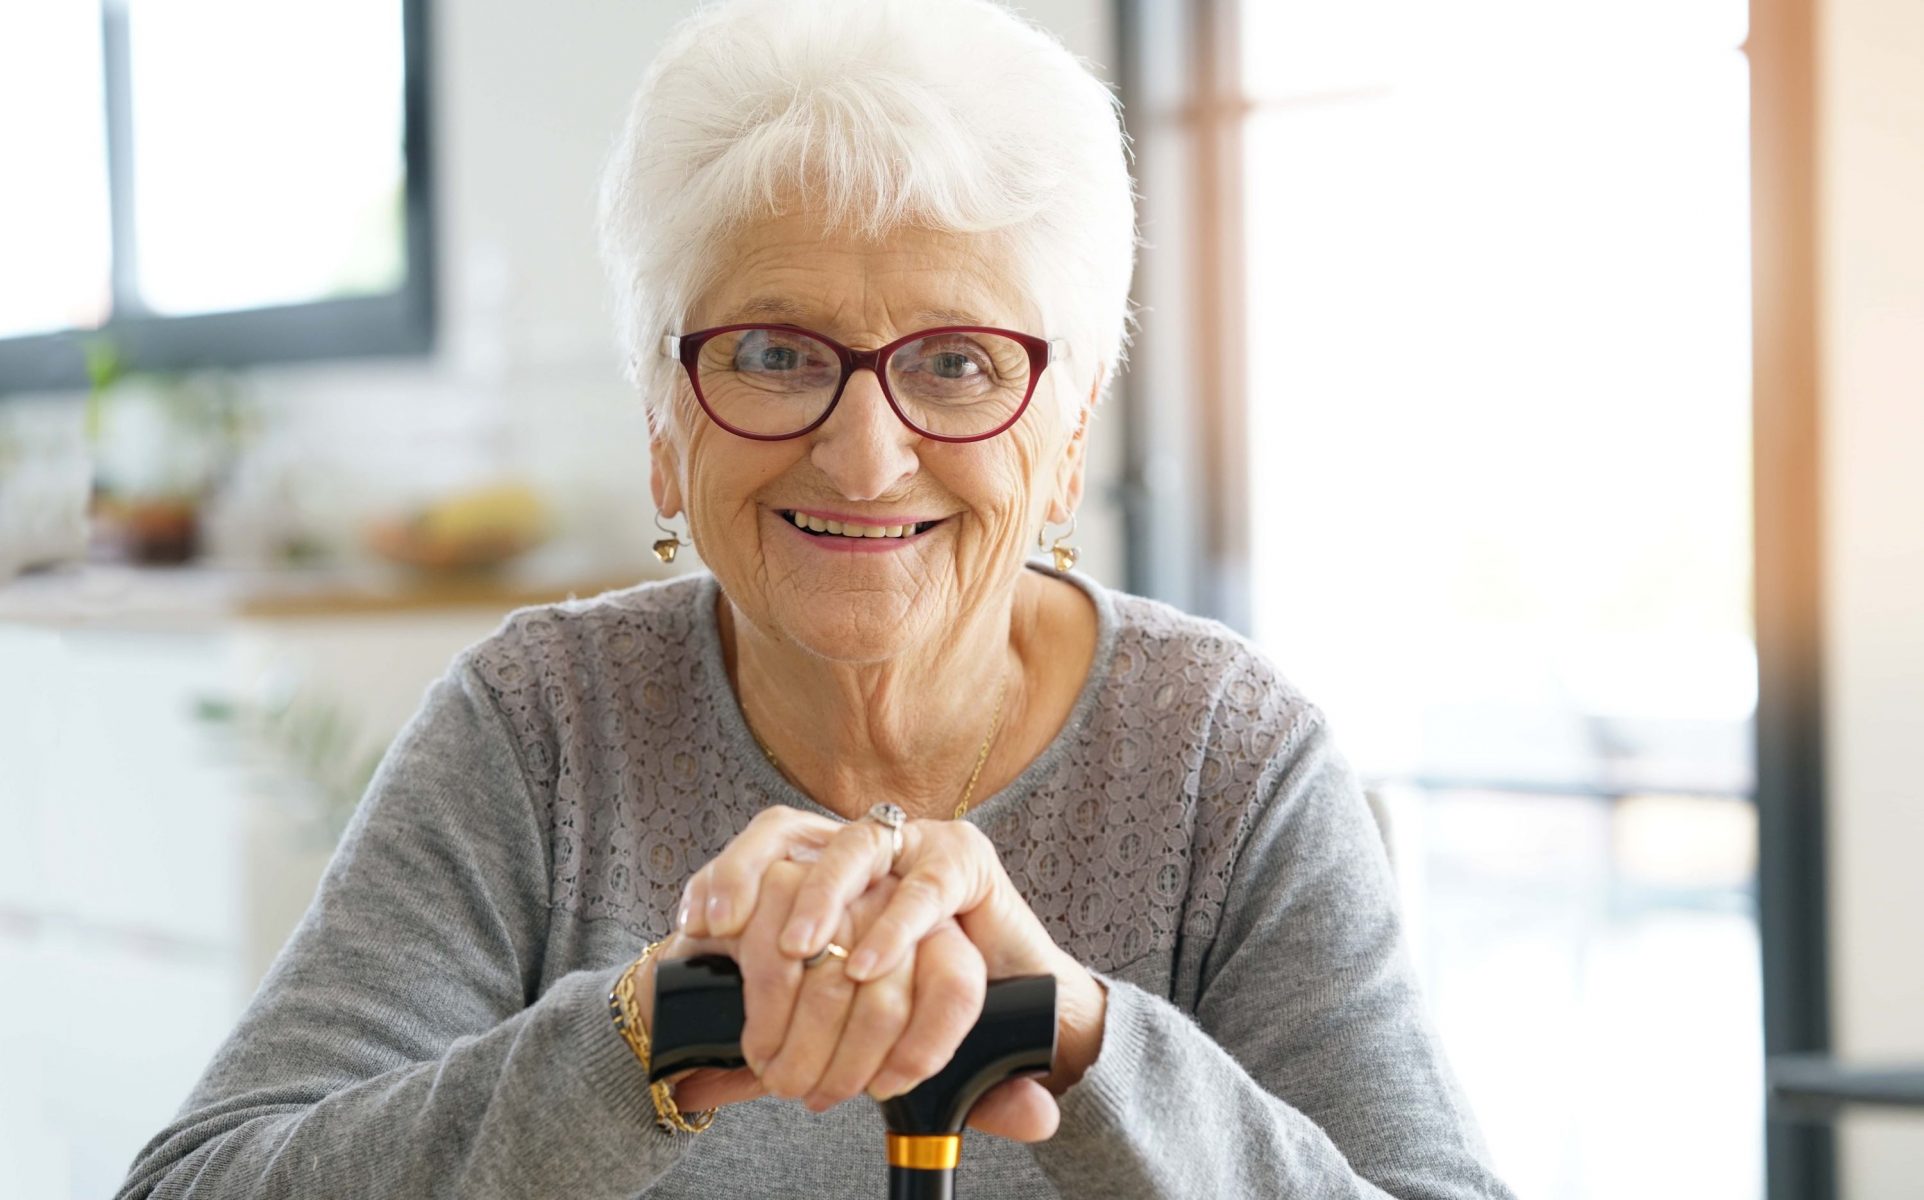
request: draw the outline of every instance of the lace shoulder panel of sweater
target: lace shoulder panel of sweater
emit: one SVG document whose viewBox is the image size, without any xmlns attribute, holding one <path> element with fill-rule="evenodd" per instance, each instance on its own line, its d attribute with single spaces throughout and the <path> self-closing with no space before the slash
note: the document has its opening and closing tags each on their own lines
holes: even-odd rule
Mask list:
<svg viewBox="0 0 1924 1200">
<path fill-rule="evenodd" d="M 1255 646 L 1226 626 L 1150 599 L 1112 592 L 1119 628 L 1097 708 L 1069 751 L 1069 763 L 1022 800 L 984 822 L 1015 882 L 1056 940 L 1096 969 L 1114 969 L 1172 946 L 1180 934 L 1208 940 L 1217 928 L 1237 854 L 1265 793 L 1294 758 L 1303 733 L 1318 719 L 1317 711 Z"/>
<path fill-rule="evenodd" d="M 470 652 L 472 664 L 507 722 L 551 837 L 553 870 L 549 903 L 588 918 L 609 918 L 647 935 L 664 933 L 686 877 L 714 856 L 766 801 L 759 788 L 746 787 L 716 718 L 695 609 L 701 575 L 645 584 L 586 600 L 523 609 L 511 614 L 497 632 Z"/>
<path fill-rule="evenodd" d="M 1096 969 L 1113 969 L 1170 944 L 1178 931 L 1208 937 L 1216 926 L 1241 838 L 1268 784 L 1287 764 L 1311 708 L 1252 645 L 1227 628 L 1157 602 L 1115 592 L 1116 645 L 1088 720 L 1032 790 L 980 817 L 1014 881 L 1059 942 Z M 520 610 L 469 655 L 510 730 L 553 842 L 552 905 L 654 934 L 665 931 L 685 880 L 775 799 L 756 760 L 742 753 L 718 714 L 736 701 L 709 669 L 696 606 L 700 576 L 644 585 L 589 600 Z"/>
</svg>

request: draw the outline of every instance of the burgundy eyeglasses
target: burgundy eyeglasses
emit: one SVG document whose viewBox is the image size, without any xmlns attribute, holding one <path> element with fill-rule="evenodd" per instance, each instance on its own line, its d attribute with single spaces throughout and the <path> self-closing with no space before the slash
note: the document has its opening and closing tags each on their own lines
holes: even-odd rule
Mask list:
<svg viewBox="0 0 1924 1200">
<path fill-rule="evenodd" d="M 661 353 L 682 363 L 704 412 L 721 427 L 741 437 L 767 442 L 806 435 L 827 420 L 856 370 L 874 371 L 891 408 L 905 425 L 924 438 L 953 443 L 981 441 L 1005 431 L 1022 416 L 1046 366 L 1067 354 L 1067 342 L 988 326 L 946 326 L 922 330 L 869 350 L 850 348 L 822 334 L 788 324 L 734 324 L 663 338 Z"/>
</svg>

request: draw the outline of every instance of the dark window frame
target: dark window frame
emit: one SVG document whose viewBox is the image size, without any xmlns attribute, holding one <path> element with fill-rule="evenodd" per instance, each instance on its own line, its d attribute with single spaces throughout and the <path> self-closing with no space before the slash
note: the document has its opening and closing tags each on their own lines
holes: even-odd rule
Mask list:
<svg viewBox="0 0 1924 1200">
<path fill-rule="evenodd" d="M 1822 451 L 1819 391 L 1816 98 L 1813 0 L 1751 0 L 1746 54 L 1751 64 L 1753 478 L 1754 604 L 1759 682 L 1756 722 L 1759 908 L 1766 1071 L 1785 1061 L 1827 1054 L 1832 1048 L 1826 823 L 1827 771 L 1825 760 Z M 1766 1123 L 1766 1193 L 1769 1200 L 1834 1200 L 1839 1182 L 1835 1131 L 1787 1107 L 1771 1104 Z"/>
<path fill-rule="evenodd" d="M 400 286 L 388 293 L 202 314 L 163 316 L 141 311 L 134 279 L 128 36 L 124 7 L 110 1 L 102 4 L 104 66 L 112 248 L 113 311 L 100 327 L 0 339 L 0 394 L 83 387 L 89 383 L 84 346 L 96 339 L 109 339 L 127 366 L 145 370 L 178 370 L 328 359 L 429 354 L 434 348 L 437 318 L 431 155 L 428 0 L 402 0 L 405 199 L 405 274 Z"/>
</svg>

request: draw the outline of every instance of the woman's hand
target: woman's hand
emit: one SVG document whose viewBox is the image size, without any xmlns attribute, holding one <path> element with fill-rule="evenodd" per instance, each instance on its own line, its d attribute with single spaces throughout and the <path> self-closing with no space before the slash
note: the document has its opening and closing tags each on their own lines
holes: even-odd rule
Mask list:
<svg viewBox="0 0 1924 1200">
<path fill-rule="evenodd" d="M 731 937 L 693 937 L 679 930 L 657 952 L 657 960 L 717 952 L 733 958 L 741 969 L 745 1022 L 740 1043 L 749 1066 L 742 1070 L 695 1072 L 676 1082 L 677 1103 L 684 1107 L 709 1107 L 771 1094 L 801 1100 L 818 1112 L 862 1092 L 894 1045 L 905 1036 L 958 1044 L 980 1008 L 983 973 L 979 956 L 954 924 L 931 933 L 928 952 L 889 974 L 860 984 L 848 978 L 836 958 L 808 968 L 774 948 L 782 920 L 806 871 L 796 863 L 778 863 L 760 880 L 759 903 L 740 933 Z M 845 912 L 836 935 L 851 944 L 879 913 L 892 889 L 892 881 Z M 919 974 L 924 988 L 939 994 L 944 1002 L 924 1007 L 920 1027 L 911 1033 L 910 1009 Z"/>
<path fill-rule="evenodd" d="M 1104 1027 L 1106 992 L 1088 971 L 1058 947 L 1015 888 L 986 834 L 967 822 L 916 820 L 905 824 L 903 853 L 892 865 L 898 879 L 877 916 L 863 921 L 844 972 L 852 981 L 876 980 L 893 974 L 918 955 L 917 943 L 948 921 L 955 921 L 982 957 L 987 979 L 1048 972 L 1057 976 L 1059 1025 L 1055 1071 L 1040 1084 L 1056 1096 L 1080 1079 L 1097 1057 Z M 870 894 L 891 878 L 891 832 L 873 820 L 842 823 L 783 807 L 767 810 L 689 882 L 682 908 L 686 927 L 695 932 L 727 934 L 751 904 L 760 914 L 760 884 L 775 865 L 799 859 L 808 865 L 779 932 L 778 951 L 795 961 L 819 951 L 845 913 L 875 903 Z M 947 1054 L 931 1063 L 892 1060 L 869 1090 L 882 1098 L 910 1089 L 947 1061 Z M 1056 1115 L 1052 1101 L 1044 1107 L 1034 1081 L 1014 1080 L 990 1094 L 1001 1105 L 1017 1105 L 1053 1131 Z"/>
<path fill-rule="evenodd" d="M 919 1082 L 945 1065 L 980 1013 L 987 975 L 980 955 L 953 920 L 934 929 L 896 969 L 861 982 L 849 979 L 840 960 L 830 959 L 810 968 L 776 948 L 779 934 L 806 871 L 798 862 L 776 861 L 756 881 L 756 897 L 746 922 L 733 935 L 695 937 L 686 926 L 657 952 L 663 958 L 710 952 L 730 954 L 742 968 L 746 1022 L 741 1041 L 750 1069 L 730 1071 L 698 1070 L 676 1080 L 677 1103 L 686 1110 L 733 1103 L 767 1094 L 802 1099 L 813 1111 L 823 1111 L 868 1089 L 885 1066 L 906 1066 Z M 983 1131 L 1033 1141 L 1054 1132 L 1053 1102 L 1043 1111 L 1020 1095 L 989 1097 L 972 1112 L 970 1123 Z M 853 945 L 885 908 L 896 883 L 886 879 L 838 915 L 835 940 Z"/>
</svg>

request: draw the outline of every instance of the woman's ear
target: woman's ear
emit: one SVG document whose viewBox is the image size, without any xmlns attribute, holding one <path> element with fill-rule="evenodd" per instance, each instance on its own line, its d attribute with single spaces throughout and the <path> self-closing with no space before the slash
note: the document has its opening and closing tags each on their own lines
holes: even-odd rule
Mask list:
<svg viewBox="0 0 1924 1200">
<path fill-rule="evenodd" d="M 664 518 L 672 517 L 682 512 L 683 500 L 681 495 L 679 449 L 666 427 L 668 423 L 652 414 L 649 419 L 650 429 L 651 492 L 658 513 Z"/>
<path fill-rule="evenodd" d="M 1079 507 L 1083 495 L 1087 464 L 1087 441 L 1090 421 L 1103 380 L 1103 370 L 1098 368 L 1089 396 L 1079 408 L 1078 424 L 1070 436 L 1056 465 L 1054 494 L 1056 498 L 1049 509 L 1048 520 L 1051 524 L 1066 522 Z"/>
</svg>

